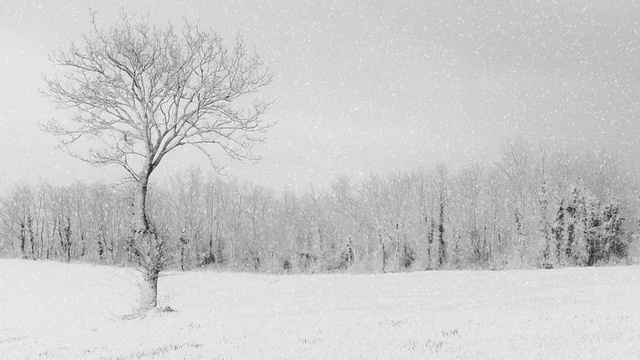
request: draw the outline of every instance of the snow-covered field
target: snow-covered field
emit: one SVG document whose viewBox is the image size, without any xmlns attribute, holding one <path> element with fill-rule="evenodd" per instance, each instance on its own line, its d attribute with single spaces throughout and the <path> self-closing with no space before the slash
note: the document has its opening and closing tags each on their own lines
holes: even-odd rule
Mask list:
<svg viewBox="0 0 640 360">
<path fill-rule="evenodd" d="M 160 304 L 172 306 L 177 312 L 151 314 L 145 318 L 123 319 L 136 305 L 137 290 L 133 270 L 100 266 L 0 259 L 0 358 L 103 359 L 467 359 L 640 359 L 640 267 L 590 268 L 501 272 L 467 271 L 364 275 L 266 275 L 206 272 L 172 273 L 160 280 Z"/>
</svg>

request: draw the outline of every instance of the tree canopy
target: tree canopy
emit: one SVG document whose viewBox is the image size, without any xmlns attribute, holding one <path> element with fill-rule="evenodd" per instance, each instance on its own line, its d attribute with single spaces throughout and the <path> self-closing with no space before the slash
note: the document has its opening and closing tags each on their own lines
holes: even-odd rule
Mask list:
<svg viewBox="0 0 640 360">
<path fill-rule="evenodd" d="M 209 157 L 213 165 L 220 169 L 220 162 L 212 157 L 216 146 L 234 160 L 258 160 L 251 150 L 254 143 L 263 140 L 263 134 L 271 125 L 260 118 L 271 104 L 260 100 L 246 101 L 244 97 L 271 83 L 270 66 L 258 55 L 248 50 L 242 37 L 238 35 L 233 46 L 228 47 L 217 33 L 200 28 L 185 21 L 182 30 L 176 30 L 171 24 L 161 27 L 150 25 L 147 19 L 138 20 L 123 14 L 119 22 L 107 30 L 102 30 L 97 26 L 95 14 L 92 14 L 92 30 L 80 44 L 74 43 L 66 50 L 60 49 L 49 54 L 51 61 L 57 66 L 58 72 L 55 77 L 46 78 L 46 93 L 59 107 L 73 110 L 73 115 L 65 121 L 51 120 L 43 127 L 49 132 L 62 137 L 61 144 L 73 156 L 97 166 L 116 164 L 123 167 L 135 181 L 147 176 L 156 168 L 167 153 L 182 145 L 193 145 Z"/>
</svg>

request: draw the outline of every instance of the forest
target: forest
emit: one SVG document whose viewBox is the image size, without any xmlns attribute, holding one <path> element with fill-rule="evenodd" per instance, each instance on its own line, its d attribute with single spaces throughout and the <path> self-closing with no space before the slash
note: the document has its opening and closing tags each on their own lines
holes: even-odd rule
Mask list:
<svg viewBox="0 0 640 360">
<path fill-rule="evenodd" d="M 325 188 L 310 185 L 307 191 L 296 193 L 286 190 L 280 192 L 236 179 L 223 177 L 194 168 L 186 173 L 176 173 L 169 180 L 150 184 L 148 205 L 150 221 L 165 245 L 169 268 L 184 270 L 207 267 L 236 271 L 311 273 L 342 271 L 365 272 L 392 272 L 416 270 L 461 269 L 548 268 L 637 262 L 640 218 L 640 192 L 638 170 L 626 166 L 620 155 L 603 150 L 587 152 L 565 150 L 559 151 L 517 140 L 503 145 L 497 161 L 457 169 L 441 164 L 433 168 L 379 175 L 372 174 L 357 182 L 342 175 Z M 18 184 L 0 199 L 0 252 L 1 256 L 121 265 L 132 263 L 135 184 L 74 183 L 63 187 L 43 182 L 36 185 Z"/>
</svg>

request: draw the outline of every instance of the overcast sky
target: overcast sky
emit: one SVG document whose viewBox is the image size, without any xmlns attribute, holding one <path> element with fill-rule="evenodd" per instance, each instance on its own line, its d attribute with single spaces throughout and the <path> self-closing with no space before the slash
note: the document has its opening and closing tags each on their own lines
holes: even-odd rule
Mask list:
<svg viewBox="0 0 640 360">
<path fill-rule="evenodd" d="M 370 173 L 385 173 L 431 166 L 440 162 L 460 167 L 475 161 L 496 161 L 501 143 L 518 138 L 569 149 L 604 148 L 620 151 L 630 161 L 640 166 L 640 8 L 635 1 L 566 0 L 374 1 L 164 1 L 4 0 L 0 8 L 0 194 L 19 182 L 46 180 L 60 185 L 76 179 L 115 181 L 126 174 L 119 168 L 94 169 L 55 149 L 56 139 L 38 130 L 38 123 L 61 115 L 38 91 L 44 88 L 42 74 L 53 73 L 46 52 L 78 40 L 90 30 L 88 2 L 100 26 L 109 26 L 121 11 L 147 13 L 153 23 L 180 22 L 183 17 L 232 39 L 239 30 L 263 57 L 276 60 L 274 83 L 262 95 L 276 101 L 266 118 L 279 124 L 269 132 L 267 143 L 256 149 L 263 159 L 258 165 L 231 165 L 230 174 L 279 190 L 287 186 L 300 192 L 311 183 L 320 185 L 343 173 L 357 180 Z M 207 170 L 207 159 L 195 151 L 181 151 L 167 157 L 154 176 L 159 179 L 195 164 Z"/>
</svg>

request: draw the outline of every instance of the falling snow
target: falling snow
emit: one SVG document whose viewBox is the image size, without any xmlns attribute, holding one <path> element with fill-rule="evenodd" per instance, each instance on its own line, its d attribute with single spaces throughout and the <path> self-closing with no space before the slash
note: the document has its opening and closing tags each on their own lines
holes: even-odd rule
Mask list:
<svg viewBox="0 0 640 360">
<path fill-rule="evenodd" d="M 310 182 L 329 182 L 336 176 L 412 169 L 444 162 L 463 165 L 496 157 L 500 144 L 520 137 L 560 148 L 583 149 L 606 147 L 620 152 L 631 161 L 640 162 L 638 106 L 640 75 L 640 8 L 635 1 L 514 2 L 504 1 L 368 3 L 364 2 L 320 2 L 303 5 L 283 2 L 253 4 L 190 2 L 154 5 L 149 17 L 156 22 L 197 16 L 201 23 L 229 36 L 239 29 L 264 57 L 275 59 L 276 82 L 263 96 L 277 100 L 268 117 L 279 124 L 259 150 L 263 160 L 257 165 L 240 164 L 231 166 L 232 173 L 268 186 L 303 188 Z M 1 161 L 3 190 L 17 181 L 41 179 L 63 182 L 72 177 L 89 180 L 118 178 L 116 173 L 86 168 L 76 174 L 79 165 L 59 152 L 51 152 L 54 140 L 39 132 L 36 124 L 53 116 L 62 116 L 36 90 L 42 87 L 40 73 L 50 69 L 46 54 L 53 46 L 69 44 L 89 29 L 89 18 L 83 3 L 76 1 L 29 3 L 14 1 L 3 5 L 1 20 L 0 80 L 5 85 L 0 90 L 5 106 L 0 123 L 6 140 L 0 145 Z M 193 164 L 207 166 L 198 153 L 186 151 L 168 159 L 163 176 Z M 107 25 L 117 10 L 99 6 L 92 9 L 102 15 L 100 21 Z M 122 0 L 121 5 L 127 11 L 147 12 L 149 6 Z M 274 168 L 296 171 L 298 182 L 280 177 Z M 353 129 L 352 136 L 345 136 L 345 129 Z M 181 161 L 186 156 L 194 162 Z"/>
<path fill-rule="evenodd" d="M 227 170 L 231 176 L 269 188 L 297 193 L 329 184 L 342 175 L 357 182 L 365 177 L 446 165 L 457 169 L 476 163 L 495 164 L 505 143 L 539 144 L 564 156 L 593 151 L 601 169 L 621 163 L 640 169 L 640 3 L 636 0 L 594 0 L 312 1 L 179 1 L 167 2 L 123 0 L 93 4 L 89 10 L 84 0 L 5 0 L 0 6 L 0 135 L 0 198 L 21 183 L 65 185 L 77 180 L 116 183 L 124 174 L 113 168 L 92 168 L 56 150 L 56 140 L 41 131 L 39 125 L 52 118 L 63 120 L 70 116 L 69 109 L 56 109 L 40 90 L 54 69 L 46 54 L 79 41 L 91 30 L 90 12 L 95 12 L 100 26 L 112 26 L 119 12 L 148 14 L 150 22 L 180 24 L 183 18 L 218 32 L 226 40 L 240 34 L 264 58 L 273 60 L 274 83 L 258 96 L 274 103 L 264 120 L 277 124 L 255 149 L 262 159 L 258 164 L 232 163 Z M 314 358 L 539 358 L 640 358 L 639 266 L 519 271 L 448 271 L 365 275 L 268 275 L 204 272 L 172 272 L 160 282 L 161 303 L 179 310 L 124 320 L 135 305 L 135 276 L 125 268 L 2 259 L 0 263 L 0 357 L 19 358 Z M 164 159 L 153 180 L 165 180 L 194 166 L 207 168 L 210 161 L 196 150 L 179 148 Z"/>
</svg>

